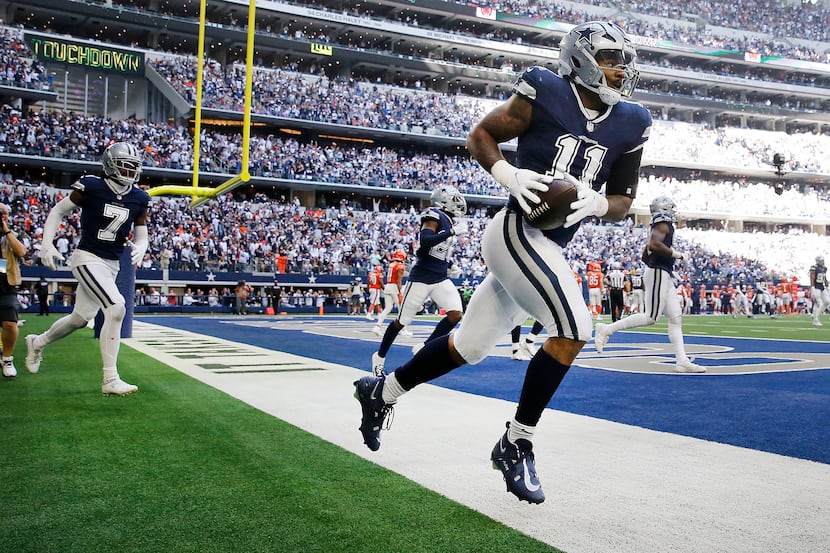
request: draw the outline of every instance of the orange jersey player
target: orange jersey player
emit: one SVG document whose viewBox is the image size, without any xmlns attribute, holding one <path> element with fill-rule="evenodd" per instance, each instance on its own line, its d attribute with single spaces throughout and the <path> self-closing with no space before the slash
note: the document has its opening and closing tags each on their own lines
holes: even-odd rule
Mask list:
<svg viewBox="0 0 830 553">
<path fill-rule="evenodd" d="M 792 293 L 792 284 L 790 280 L 784 277 L 779 283 L 779 287 L 781 295 L 782 308 L 784 315 L 791 315 L 794 297 Z"/>
<path fill-rule="evenodd" d="M 792 304 L 793 312 L 801 312 L 799 301 L 799 282 L 797 276 L 793 275 L 790 282 L 791 286 Z"/>
<path fill-rule="evenodd" d="M 595 261 L 588 262 L 588 269 L 586 274 L 588 289 L 588 303 L 589 309 L 594 317 L 599 317 L 602 312 L 602 299 L 604 294 L 603 277 L 600 264 Z"/>
<path fill-rule="evenodd" d="M 712 313 L 715 314 L 721 314 L 722 310 L 722 303 L 721 296 L 722 292 L 719 285 L 714 285 L 711 293 Z"/>
<path fill-rule="evenodd" d="M 381 292 L 383 288 L 383 268 L 379 265 L 374 267 L 373 271 L 369 272 L 368 276 L 369 296 L 369 302 L 370 302 L 366 317 L 370 320 L 374 320 L 373 313 L 377 310 L 378 314 L 381 312 L 380 301 Z"/>
<path fill-rule="evenodd" d="M 393 254 L 393 260 L 386 270 L 386 284 L 383 290 L 384 300 L 384 307 L 373 330 L 376 335 L 382 335 L 382 323 L 395 306 L 399 311 L 402 300 L 403 281 L 406 269 L 406 255 L 404 251 L 400 250 L 396 250 Z"/>
</svg>

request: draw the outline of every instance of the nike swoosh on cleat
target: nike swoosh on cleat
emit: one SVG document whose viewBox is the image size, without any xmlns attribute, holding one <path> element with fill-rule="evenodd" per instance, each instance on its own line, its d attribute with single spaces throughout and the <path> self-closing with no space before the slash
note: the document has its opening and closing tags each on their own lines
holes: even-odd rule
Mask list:
<svg viewBox="0 0 830 553">
<path fill-rule="evenodd" d="M 380 381 L 377 381 L 370 395 L 370 400 L 376 400 L 376 394 L 379 384 L 380 386 Z"/>
<path fill-rule="evenodd" d="M 523 459 L 524 473 L 523 477 L 526 489 L 530 492 L 534 492 L 539 490 L 541 486 L 540 484 L 533 484 L 530 479 L 529 470 L 527 464 L 526 459 Z"/>
</svg>

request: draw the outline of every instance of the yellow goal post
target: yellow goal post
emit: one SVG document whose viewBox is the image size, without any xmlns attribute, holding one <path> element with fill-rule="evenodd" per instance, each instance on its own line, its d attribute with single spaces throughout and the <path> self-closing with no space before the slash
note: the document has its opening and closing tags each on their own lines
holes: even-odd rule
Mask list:
<svg viewBox="0 0 830 553">
<path fill-rule="evenodd" d="M 250 0 L 248 16 L 246 63 L 246 76 L 244 106 L 241 172 L 223 183 L 216 187 L 199 187 L 201 115 L 203 84 L 205 28 L 206 22 L 206 0 L 200 0 L 200 19 L 198 43 L 194 138 L 194 151 L 192 185 L 163 185 L 151 188 L 147 191 L 151 196 L 172 195 L 188 195 L 192 197 L 191 207 L 196 207 L 222 194 L 229 192 L 250 180 L 249 166 L 252 86 L 253 80 L 253 64 L 255 29 L 255 0 Z"/>
</svg>

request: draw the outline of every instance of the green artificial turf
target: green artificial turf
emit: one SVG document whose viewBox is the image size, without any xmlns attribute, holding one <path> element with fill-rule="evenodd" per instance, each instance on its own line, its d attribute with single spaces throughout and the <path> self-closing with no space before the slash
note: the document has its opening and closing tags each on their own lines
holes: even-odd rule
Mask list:
<svg viewBox="0 0 830 553">
<path fill-rule="evenodd" d="M 0 551 L 12 553 L 184 552 L 452 552 L 555 551 L 545 545 L 352 454 L 255 409 L 124 346 L 118 362 L 123 379 L 140 386 L 139 392 L 127 397 L 103 397 L 100 391 L 100 354 L 91 330 L 84 329 L 48 347 L 38 375 L 25 371 L 25 334 L 43 331 L 57 316 L 34 317 L 22 327 L 15 354 L 19 377 L 0 381 L 0 449 L 3 453 L 0 480 Z"/>
</svg>

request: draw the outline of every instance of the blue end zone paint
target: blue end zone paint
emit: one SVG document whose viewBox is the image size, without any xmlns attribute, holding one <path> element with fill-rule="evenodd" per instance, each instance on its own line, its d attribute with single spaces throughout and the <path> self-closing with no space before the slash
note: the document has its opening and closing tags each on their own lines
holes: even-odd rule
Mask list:
<svg viewBox="0 0 830 553">
<path fill-rule="evenodd" d="M 826 463 L 830 463 L 830 369 L 742 375 L 662 375 L 600 370 L 573 366 L 550 405 L 554 409 L 682 435 Z M 369 370 L 371 356 L 378 344 L 369 341 L 327 337 L 291 330 L 253 329 L 221 323 L 215 318 L 165 317 L 140 317 L 149 322 Z M 476 366 L 464 366 L 433 382 L 452 389 L 514 402 L 518 399 L 527 364 L 505 358 L 491 357 Z M 830 352 L 830 344 L 811 342 L 792 342 L 687 336 L 686 344 L 728 345 L 738 352 L 781 353 Z M 665 335 L 620 333 L 613 337 L 619 343 L 667 342 Z M 410 347 L 393 345 L 387 358 L 387 368 L 391 369 L 411 358 Z M 781 362 L 777 357 L 746 357 L 741 364 Z M 700 364 L 735 364 L 735 359 L 698 359 Z M 505 412 L 505 419 L 512 417 L 513 412 Z"/>
</svg>

